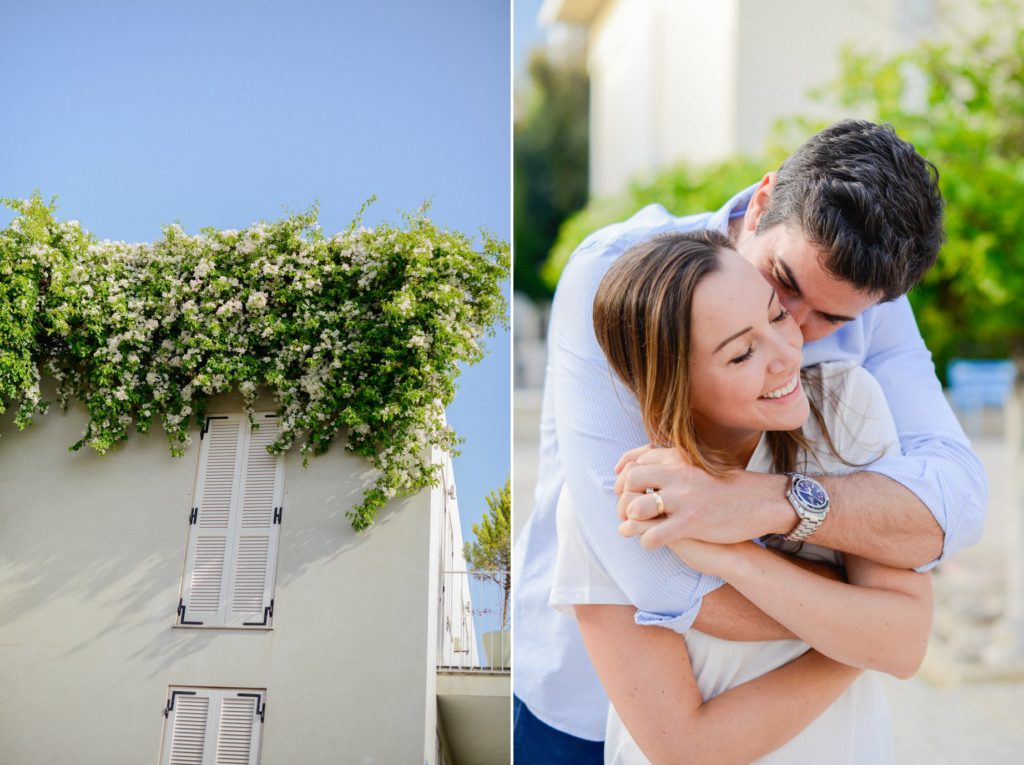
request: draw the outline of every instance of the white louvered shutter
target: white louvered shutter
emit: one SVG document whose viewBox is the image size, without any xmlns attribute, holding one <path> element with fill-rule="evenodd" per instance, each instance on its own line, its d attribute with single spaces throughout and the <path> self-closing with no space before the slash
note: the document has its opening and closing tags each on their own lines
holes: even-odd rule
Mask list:
<svg viewBox="0 0 1024 765">
<path fill-rule="evenodd" d="M 172 689 L 165 712 L 167 719 L 164 737 L 165 743 L 161 763 L 168 765 L 204 765 L 204 754 L 208 747 L 210 727 L 211 698 L 192 690 Z"/>
<path fill-rule="evenodd" d="M 214 765 L 257 765 L 260 748 L 261 720 L 258 711 L 263 708 L 261 696 L 233 694 L 225 692 L 221 702 Z"/>
<path fill-rule="evenodd" d="M 233 544 L 232 524 L 238 491 L 237 486 L 243 462 L 243 452 L 246 430 L 241 415 L 210 417 L 201 441 L 193 507 L 190 517 L 190 529 L 177 623 L 186 626 L 223 626 L 227 594 L 227 581 Z"/>
<path fill-rule="evenodd" d="M 268 454 L 265 447 L 276 439 L 278 430 L 276 417 L 262 413 L 255 416 L 261 428 L 252 431 L 244 414 L 210 416 L 201 444 L 194 496 L 197 501 L 190 516 L 189 534 L 177 621 L 180 626 L 270 628 L 283 494 L 283 457 Z"/>
<path fill-rule="evenodd" d="M 174 687 L 170 690 L 165 711 L 167 717 L 160 765 L 258 765 L 261 745 L 262 725 L 266 695 L 264 690 L 240 690 Z"/>
<path fill-rule="evenodd" d="M 249 431 L 237 521 L 237 544 L 233 570 L 231 574 L 230 607 L 227 624 L 231 626 L 270 626 L 272 618 L 273 589 L 276 576 L 276 564 L 283 499 L 283 457 L 267 453 L 266 448 L 277 439 L 279 431 L 276 417 L 257 414 L 258 429 Z"/>
</svg>

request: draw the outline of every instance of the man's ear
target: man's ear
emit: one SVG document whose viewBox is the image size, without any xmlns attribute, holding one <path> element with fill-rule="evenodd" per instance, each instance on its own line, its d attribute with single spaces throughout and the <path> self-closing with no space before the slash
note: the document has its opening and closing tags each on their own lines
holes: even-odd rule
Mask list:
<svg viewBox="0 0 1024 765">
<path fill-rule="evenodd" d="M 743 219 L 743 229 L 751 234 L 755 232 L 758 223 L 762 215 L 768 207 L 777 179 L 777 172 L 769 172 L 762 178 L 752 196 Z"/>
</svg>

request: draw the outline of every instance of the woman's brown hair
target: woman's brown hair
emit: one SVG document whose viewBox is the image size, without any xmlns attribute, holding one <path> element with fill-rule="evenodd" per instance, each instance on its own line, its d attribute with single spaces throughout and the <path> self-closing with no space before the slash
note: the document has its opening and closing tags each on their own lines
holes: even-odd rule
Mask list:
<svg viewBox="0 0 1024 765">
<path fill-rule="evenodd" d="M 689 344 L 694 291 L 703 279 L 720 269 L 720 251 L 734 248 L 730 238 L 713 230 L 659 235 L 631 248 L 612 265 L 598 287 L 593 306 L 593 322 L 597 340 L 615 373 L 638 400 L 648 437 L 655 446 L 676 446 L 696 465 L 715 475 L 723 475 L 730 466 L 722 456 L 699 442 L 692 414 L 689 374 Z M 767 433 L 775 472 L 794 471 L 799 450 L 812 455 L 814 450 L 800 429 Z M 839 459 L 818 406 L 809 395 L 812 416 L 817 420 L 829 451 Z"/>
</svg>

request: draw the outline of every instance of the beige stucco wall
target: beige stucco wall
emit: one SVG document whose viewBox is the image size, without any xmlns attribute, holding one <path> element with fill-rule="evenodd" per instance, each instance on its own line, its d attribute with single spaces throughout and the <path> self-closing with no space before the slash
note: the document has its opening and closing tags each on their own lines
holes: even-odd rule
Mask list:
<svg viewBox="0 0 1024 765">
<path fill-rule="evenodd" d="M 815 115 L 834 120 L 847 116 L 860 117 L 865 115 L 837 111 L 834 105 L 826 108 L 808 97 L 809 91 L 834 81 L 839 74 L 840 52 L 847 44 L 859 51 L 869 51 L 888 56 L 910 45 L 920 31 L 909 26 L 911 15 L 907 0 L 868 0 L 861 2 L 844 2 L 837 0 L 809 3 L 798 0 L 773 0 L 770 4 L 754 0 L 741 0 L 733 55 L 736 62 L 736 105 L 733 152 L 756 153 L 762 151 L 776 118 L 797 114 Z"/>
<path fill-rule="evenodd" d="M 649 175 L 683 155 L 706 160 L 729 150 L 733 141 L 735 90 L 733 43 L 736 21 L 736 0 L 708 3 L 698 0 L 641 0 L 637 2 L 606 1 L 593 21 L 588 38 L 588 70 L 591 80 L 590 149 L 591 193 L 598 196 L 620 192 L 632 177 Z"/>
<path fill-rule="evenodd" d="M 198 437 L 183 459 L 171 458 L 159 427 L 103 458 L 87 450 L 68 452 L 84 427 L 84 412 L 75 406 L 68 414 L 50 413 L 19 434 L 7 414 L 0 418 L 0 697 L 0 760 L 6 763 L 134 765 L 158 761 L 164 720 L 162 712 L 169 684 L 268 689 L 262 751 L 263 763 L 433 763 L 436 747 L 436 601 L 438 532 L 430 511 L 431 491 L 387 507 L 370 531 L 356 536 L 343 514 L 359 499 L 369 475 L 367 463 L 336 448 L 304 469 L 296 449 L 286 457 L 285 494 L 273 631 L 198 630 L 172 627 L 178 597 L 198 451 Z M 218 399 L 211 411 L 241 411 L 236 400 Z"/>
</svg>

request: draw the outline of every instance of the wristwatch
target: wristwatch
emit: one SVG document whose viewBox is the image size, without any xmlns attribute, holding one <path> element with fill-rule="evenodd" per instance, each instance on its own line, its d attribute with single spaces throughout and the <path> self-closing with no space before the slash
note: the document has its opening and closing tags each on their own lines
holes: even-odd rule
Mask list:
<svg viewBox="0 0 1024 765">
<path fill-rule="evenodd" d="M 790 478 L 790 485 L 787 491 L 786 496 L 799 518 L 799 522 L 793 531 L 783 537 L 788 541 L 803 542 L 817 530 L 826 517 L 830 506 L 829 494 L 818 481 L 798 473 L 787 473 Z"/>
</svg>

